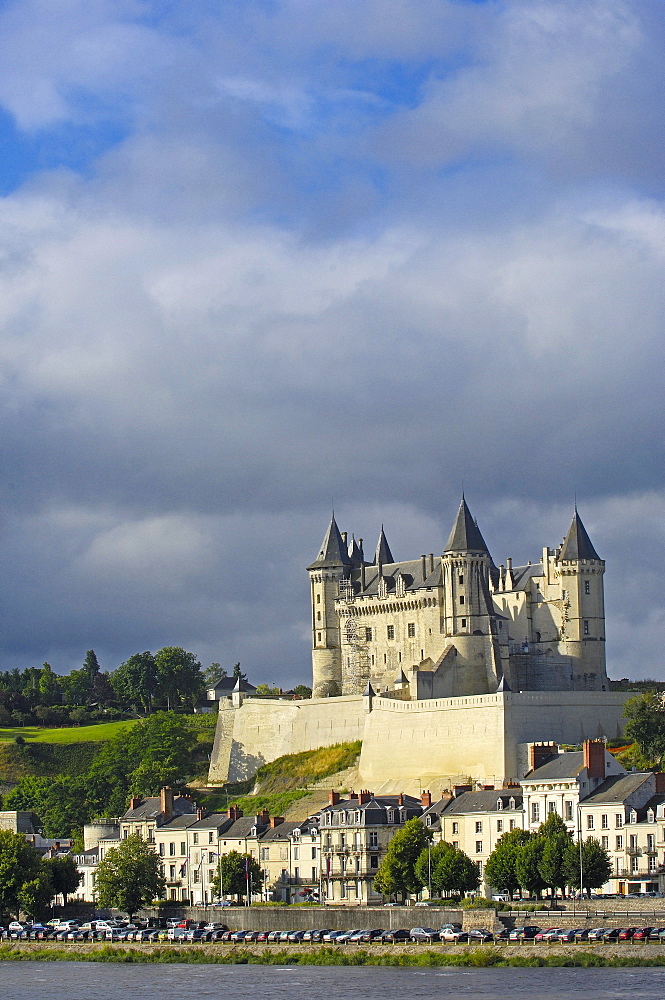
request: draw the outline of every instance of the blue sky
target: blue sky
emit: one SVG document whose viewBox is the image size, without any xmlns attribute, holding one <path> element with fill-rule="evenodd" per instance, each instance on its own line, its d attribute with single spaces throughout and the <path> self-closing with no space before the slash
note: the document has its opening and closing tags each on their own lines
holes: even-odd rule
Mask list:
<svg viewBox="0 0 665 1000">
<path fill-rule="evenodd" d="M 91 646 L 110 670 L 135 650 L 182 644 L 206 661 L 243 662 L 253 678 L 287 685 L 309 677 L 307 565 L 318 548 L 333 499 L 341 527 L 373 544 L 383 522 L 396 558 L 440 549 L 457 507 L 462 482 L 496 562 L 535 559 L 568 528 L 574 493 L 593 542 L 607 563 L 608 660 L 611 675 L 662 676 L 663 416 L 665 9 L 649 0 L 334 0 L 214 3 L 209 0 L 6 0 L 0 7 L 0 368 L 2 434 L 0 552 L 4 571 L 0 668 L 51 662 L 61 672 L 77 665 Z"/>
</svg>

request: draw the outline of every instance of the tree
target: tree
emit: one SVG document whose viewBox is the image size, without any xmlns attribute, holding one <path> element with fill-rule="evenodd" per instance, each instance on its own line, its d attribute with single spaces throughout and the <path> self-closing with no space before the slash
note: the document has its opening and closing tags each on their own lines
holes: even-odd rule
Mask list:
<svg viewBox="0 0 665 1000">
<path fill-rule="evenodd" d="M 23 887 L 38 877 L 41 866 L 40 856 L 21 834 L 16 834 L 10 831 L 0 830 L 0 908 L 18 914 L 21 906 L 26 900 L 21 898 Z"/>
<path fill-rule="evenodd" d="M 181 702 L 186 704 L 191 708 L 203 692 L 204 684 L 200 663 L 194 654 L 186 651 L 180 647 L 164 647 L 155 654 L 154 660 L 157 672 L 157 683 L 159 696 L 166 699 L 168 709 L 175 707 Z"/>
<path fill-rule="evenodd" d="M 236 851 L 232 851 L 220 857 L 216 873 L 213 879 L 212 886 L 213 892 L 217 898 L 233 895 L 242 898 L 249 892 L 259 891 L 263 883 L 264 875 L 258 863 L 248 854 L 242 855 Z"/>
<path fill-rule="evenodd" d="M 34 877 L 24 882 L 18 894 L 19 909 L 32 918 L 40 916 L 50 904 L 55 894 L 50 872 L 43 862 Z"/>
<path fill-rule="evenodd" d="M 540 870 L 540 862 L 545 841 L 543 837 L 533 836 L 517 853 L 515 865 L 515 871 L 520 887 L 539 898 L 542 892 L 548 884 L 543 880 Z"/>
<path fill-rule="evenodd" d="M 516 864 L 521 848 L 530 840 L 532 835 L 527 831 L 520 829 L 505 832 L 499 839 L 494 850 L 488 859 L 485 868 L 485 879 L 488 884 L 498 890 L 507 892 L 511 897 L 521 887 L 516 870 Z"/>
<path fill-rule="evenodd" d="M 114 671 L 110 678 L 114 690 L 121 701 L 127 705 L 131 705 L 148 713 L 152 710 L 152 703 L 157 687 L 157 670 L 154 658 L 150 651 L 134 654 Z"/>
<path fill-rule="evenodd" d="M 580 855 L 579 844 L 570 842 L 566 859 L 567 877 L 567 884 L 574 888 L 586 890 L 588 894 L 592 888 L 598 888 L 605 884 L 612 876 L 613 871 L 610 857 L 597 839 L 591 838 L 583 841 L 581 855 L 583 883 L 580 888 Z"/>
<path fill-rule="evenodd" d="M 6 809 L 31 811 L 36 814 L 41 831 L 48 837 L 70 837 L 80 830 L 91 817 L 92 811 L 88 797 L 86 778 L 72 778 L 65 776 L 55 779 L 26 776 L 8 793 L 5 799 Z"/>
<path fill-rule="evenodd" d="M 44 662 L 39 679 L 39 693 L 42 704 L 50 706 L 60 701 L 61 693 L 58 679 L 51 666 L 48 662 Z"/>
<path fill-rule="evenodd" d="M 236 662 L 238 663 L 234 664 L 232 677 L 236 679 L 240 679 L 242 681 L 247 680 L 247 676 L 241 669 L 240 662 Z"/>
<path fill-rule="evenodd" d="M 304 684 L 300 684 L 293 688 L 293 694 L 302 699 L 308 699 L 312 697 L 312 688 Z"/>
<path fill-rule="evenodd" d="M 256 695 L 260 697 L 264 697 L 277 696 L 280 694 L 280 689 L 277 687 L 272 687 L 265 683 L 257 685 L 256 691 Z"/>
<path fill-rule="evenodd" d="M 564 822 L 557 812 L 552 812 L 540 826 L 537 832 L 537 838 L 542 838 L 543 842 L 539 865 L 539 872 L 544 882 L 550 889 L 553 898 L 556 894 L 556 890 L 560 889 L 564 897 L 568 873 L 567 860 L 572 838 Z"/>
<path fill-rule="evenodd" d="M 84 875 L 78 870 L 73 855 L 60 856 L 56 855 L 52 858 L 45 860 L 44 865 L 49 875 L 52 886 L 52 895 L 62 894 L 65 907 L 67 903 L 67 896 L 74 892 L 82 880 Z"/>
<path fill-rule="evenodd" d="M 203 680 L 206 689 L 214 688 L 221 679 L 227 676 L 227 672 L 218 662 L 212 662 L 203 672 Z"/>
<path fill-rule="evenodd" d="M 416 874 L 422 885 L 427 885 L 431 882 L 433 892 L 438 895 L 449 893 L 461 894 L 476 889 L 481 881 L 478 867 L 464 852 L 442 840 L 429 849 L 425 848 L 418 857 L 415 868 Z"/>
<path fill-rule="evenodd" d="M 91 695 L 91 700 L 95 702 L 101 707 L 106 707 L 114 701 L 115 694 L 107 672 L 96 674 L 93 681 Z"/>
<path fill-rule="evenodd" d="M 663 770 L 663 759 L 665 755 L 665 701 L 662 694 L 654 692 L 649 692 L 630 699 L 625 703 L 623 715 L 627 720 L 624 731 L 627 738 L 638 743 L 641 753 L 648 759 L 658 763 L 659 770 Z"/>
<path fill-rule="evenodd" d="M 115 907 L 127 912 L 131 921 L 134 914 L 143 906 L 162 895 L 165 889 L 165 881 L 158 855 L 138 834 L 134 834 L 121 841 L 118 847 L 109 848 L 98 866 L 96 883 L 98 904 L 102 907 Z"/>
<path fill-rule="evenodd" d="M 400 895 L 404 901 L 408 894 L 419 891 L 423 884 L 415 870 L 416 862 L 431 839 L 431 834 L 417 817 L 407 821 L 401 829 L 397 831 L 388 846 L 386 855 L 378 869 L 374 882 L 374 887 L 383 894 L 389 896 Z"/>
<path fill-rule="evenodd" d="M 92 689 L 92 685 L 88 671 L 84 668 L 77 670 L 73 670 L 67 675 L 62 678 L 62 686 L 66 702 L 71 705 L 84 705 L 89 701 Z"/>
<path fill-rule="evenodd" d="M 91 688 L 95 678 L 100 672 L 100 666 L 94 650 L 90 649 L 86 653 L 82 669 L 87 673 Z"/>
</svg>

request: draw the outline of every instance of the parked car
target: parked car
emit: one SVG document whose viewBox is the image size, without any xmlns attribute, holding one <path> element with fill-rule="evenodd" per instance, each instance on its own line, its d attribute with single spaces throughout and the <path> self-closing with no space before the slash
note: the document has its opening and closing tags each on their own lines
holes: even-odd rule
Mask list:
<svg viewBox="0 0 665 1000">
<path fill-rule="evenodd" d="M 603 927 L 598 927 L 589 929 L 587 937 L 589 941 L 598 941 L 603 940 L 605 934 L 607 929 Z"/>
<path fill-rule="evenodd" d="M 268 935 L 268 943 L 277 943 L 279 940 L 281 932 L 276 930 L 271 930 Z"/>
<path fill-rule="evenodd" d="M 337 939 L 343 932 L 339 930 L 331 930 L 324 933 L 322 939 L 324 943 L 335 943 Z"/>
<path fill-rule="evenodd" d="M 235 942 L 239 942 L 243 941 L 248 931 L 244 930 L 238 930 L 231 933 L 231 941 Z"/>
<path fill-rule="evenodd" d="M 292 943 L 301 943 L 303 940 L 305 932 L 301 930 L 296 930 L 298 931 L 293 931 L 288 934 L 288 941 Z"/>
<path fill-rule="evenodd" d="M 439 940 L 450 943 L 456 943 L 467 940 L 468 936 L 466 932 L 459 929 L 448 927 L 443 927 L 439 933 Z"/>
<path fill-rule="evenodd" d="M 534 925 L 526 925 L 524 926 L 519 926 L 510 931 L 509 936 L 509 940 L 533 940 L 542 928 Z"/>
<path fill-rule="evenodd" d="M 346 931 L 341 932 L 336 938 L 334 943 L 339 944 L 344 944 L 348 943 L 350 938 L 362 929 L 354 928 L 353 929 Z"/>
<path fill-rule="evenodd" d="M 618 935 L 618 941 L 625 941 L 632 940 L 633 937 L 638 928 L 634 927 L 629 927 L 621 929 Z"/>
<path fill-rule="evenodd" d="M 493 940 L 493 933 L 484 928 L 474 928 L 469 931 L 467 936 L 469 942 L 479 942 L 483 943 Z"/>
<path fill-rule="evenodd" d="M 538 943 L 552 941 L 560 931 L 560 928 L 555 927 L 552 927 L 539 931 L 533 935 L 533 940 Z"/>
<path fill-rule="evenodd" d="M 378 929 L 365 930 L 360 934 L 359 939 L 361 943 L 373 943 L 381 940 L 384 930 L 376 928 Z"/>
<path fill-rule="evenodd" d="M 401 929 L 397 929 L 385 931 L 381 939 L 385 943 L 397 943 L 410 940 L 410 931 L 402 928 Z"/>
<path fill-rule="evenodd" d="M 410 929 L 410 939 L 413 941 L 423 943 L 432 943 L 433 941 L 440 940 L 440 931 L 430 927 L 415 927 Z"/>
<path fill-rule="evenodd" d="M 606 928 L 603 933 L 602 940 L 606 942 L 607 941 L 618 940 L 621 930 L 620 928 Z"/>
<path fill-rule="evenodd" d="M 633 935 L 633 940 L 648 940 L 654 927 L 644 927 L 642 928 L 638 928 Z"/>
</svg>

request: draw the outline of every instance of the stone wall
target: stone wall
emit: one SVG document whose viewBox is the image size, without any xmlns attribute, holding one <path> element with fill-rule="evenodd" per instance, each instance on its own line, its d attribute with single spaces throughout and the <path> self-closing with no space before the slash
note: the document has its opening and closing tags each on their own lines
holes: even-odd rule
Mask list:
<svg viewBox="0 0 665 1000">
<path fill-rule="evenodd" d="M 368 699 L 358 696 L 292 702 L 246 699 L 240 708 L 220 711 L 210 771 L 210 781 L 239 780 L 251 776 L 261 764 L 285 754 L 361 739 L 363 744 L 359 767 L 361 783 L 376 792 L 393 790 L 418 793 L 421 787 L 430 787 L 436 795 L 442 786 L 467 776 L 491 785 L 522 777 L 526 769 L 525 743 L 546 740 L 575 744 L 596 736 L 620 737 L 623 705 L 630 694 L 626 692 L 513 692 L 408 702 L 375 696 L 368 712 Z"/>
</svg>

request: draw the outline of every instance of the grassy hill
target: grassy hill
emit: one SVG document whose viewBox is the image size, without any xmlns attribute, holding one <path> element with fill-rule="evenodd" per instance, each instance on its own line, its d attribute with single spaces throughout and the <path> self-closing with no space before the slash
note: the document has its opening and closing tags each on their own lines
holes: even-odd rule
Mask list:
<svg viewBox="0 0 665 1000">
<path fill-rule="evenodd" d="M 206 807 L 215 811 L 225 811 L 231 803 L 237 803 L 246 815 L 256 814 L 266 809 L 273 815 L 285 815 L 294 803 L 311 795 L 312 787 L 327 777 L 333 776 L 355 765 L 361 750 L 361 741 L 355 741 L 284 756 L 262 766 L 253 778 L 245 782 L 229 784 L 220 789 L 205 796 L 203 803 Z M 254 787 L 254 794 L 249 793 Z"/>
</svg>

